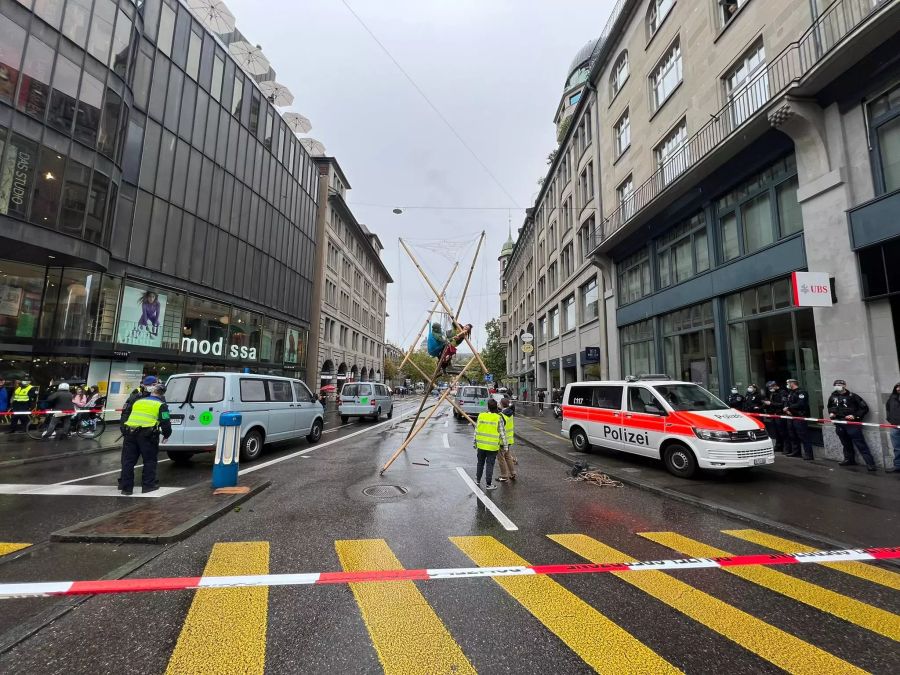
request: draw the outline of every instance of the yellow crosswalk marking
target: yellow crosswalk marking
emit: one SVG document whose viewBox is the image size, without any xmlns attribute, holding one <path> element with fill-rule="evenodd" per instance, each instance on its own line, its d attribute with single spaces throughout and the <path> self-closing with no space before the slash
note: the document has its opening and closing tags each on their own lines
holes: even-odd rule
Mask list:
<svg viewBox="0 0 900 675">
<path fill-rule="evenodd" d="M 198 675 L 206 673 L 239 673 L 247 675 L 264 672 L 268 603 L 268 587 L 263 587 L 197 590 L 166 671 L 167 675 Z M 204 571 L 204 576 L 222 576 L 267 574 L 269 566 L 269 542 L 215 543 Z"/>
<path fill-rule="evenodd" d="M 638 588 L 680 612 L 790 673 L 807 673 L 811 675 L 826 673 L 863 673 L 866 672 L 829 653 L 681 581 L 662 571 L 612 573 L 622 580 Z M 575 534 L 549 535 L 551 539 L 577 554 L 594 563 L 630 562 L 634 559 L 585 535 Z"/>
<path fill-rule="evenodd" d="M 900 642 L 900 616 L 840 594 L 817 585 L 776 570 L 758 566 L 722 568 L 727 572 L 833 615 Z M 715 557 L 728 556 L 732 554 L 673 532 L 638 533 L 644 537 L 692 557 Z"/>
<path fill-rule="evenodd" d="M 27 548 L 32 545 L 29 543 L 14 543 L 0 542 L 0 556 L 2 556 Z"/>
<path fill-rule="evenodd" d="M 493 577 L 499 585 L 595 670 L 613 673 L 676 673 L 680 671 L 626 631 L 548 576 Z M 471 536 L 467 537 L 453 537 L 449 539 L 479 566 L 495 566 L 526 565 L 530 564 L 491 536 Z"/>
<path fill-rule="evenodd" d="M 476 672 L 442 622 L 412 581 L 349 583 L 362 615 L 363 619 L 385 672 L 389 674 L 424 673 L 472 673 Z M 383 539 L 367 540 L 343 540 L 334 542 L 343 570 L 350 571 L 397 570 L 404 568 Z"/>
<path fill-rule="evenodd" d="M 853 561 L 845 562 L 820 563 L 822 566 L 846 573 L 871 582 L 885 586 L 894 590 L 900 590 L 900 574 L 862 562 Z M 753 529 L 744 529 L 742 530 L 722 530 L 725 534 L 754 543 L 766 548 L 785 553 L 802 553 L 816 551 L 816 547 L 809 546 Z"/>
</svg>

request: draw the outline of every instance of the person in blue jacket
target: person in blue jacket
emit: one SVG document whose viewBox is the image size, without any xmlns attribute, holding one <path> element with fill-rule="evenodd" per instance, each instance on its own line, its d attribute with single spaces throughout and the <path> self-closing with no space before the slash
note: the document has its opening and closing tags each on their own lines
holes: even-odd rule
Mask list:
<svg viewBox="0 0 900 675">
<path fill-rule="evenodd" d="M 439 359 L 439 367 L 442 373 L 445 373 L 447 367 L 456 353 L 456 347 L 470 334 L 472 326 L 469 324 L 463 326 L 461 332 L 448 338 L 444 335 L 440 322 L 434 322 L 431 327 L 427 341 L 427 346 L 429 355 Z"/>
</svg>

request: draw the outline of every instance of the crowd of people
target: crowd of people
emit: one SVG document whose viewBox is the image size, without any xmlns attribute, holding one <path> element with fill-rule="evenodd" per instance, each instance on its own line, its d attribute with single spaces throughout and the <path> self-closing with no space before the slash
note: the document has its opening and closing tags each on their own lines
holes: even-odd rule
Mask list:
<svg viewBox="0 0 900 675">
<path fill-rule="evenodd" d="M 7 380 L 0 378 L 0 413 L 20 413 L 38 410 L 72 411 L 97 409 L 105 405 L 105 397 L 97 385 L 92 386 L 72 385 L 66 382 L 56 382 L 51 380 L 46 388 L 37 387 L 29 379 Z M 70 432 L 71 425 L 77 414 L 58 412 L 52 416 L 42 439 L 66 437 Z M 2 416 L 8 420 L 7 433 L 25 432 L 29 421 L 29 415 L 14 414 Z M 62 431 L 56 432 L 61 421 L 63 425 Z"/>
</svg>

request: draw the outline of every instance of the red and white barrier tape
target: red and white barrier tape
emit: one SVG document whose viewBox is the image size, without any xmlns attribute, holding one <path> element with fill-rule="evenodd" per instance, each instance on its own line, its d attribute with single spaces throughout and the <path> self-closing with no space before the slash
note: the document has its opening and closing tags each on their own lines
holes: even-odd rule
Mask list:
<svg viewBox="0 0 900 675">
<path fill-rule="evenodd" d="M 881 560 L 900 558 L 900 547 L 820 551 L 791 554 L 761 554 L 711 558 L 695 558 L 599 564 L 594 563 L 550 565 L 400 570 L 224 576 L 186 577 L 0 584 L 0 598 L 7 598 L 147 592 L 212 588 L 232 588 L 262 586 L 316 585 L 373 582 L 413 581 L 513 576 L 655 571 L 744 566 Z"/>
<path fill-rule="evenodd" d="M 124 409 L 83 408 L 78 409 L 66 410 L 44 410 L 14 411 L 0 412 L 0 416 L 26 415 L 30 416 L 35 415 L 39 416 L 53 414 L 59 414 L 70 415 L 82 413 L 99 413 L 120 412 Z"/>
<path fill-rule="evenodd" d="M 824 424 L 863 426 L 892 429 L 896 428 L 900 428 L 900 425 L 894 425 L 883 423 L 871 423 L 823 418 L 801 417 L 750 412 L 742 411 L 747 415 L 755 417 L 773 419 L 799 420 Z"/>
</svg>

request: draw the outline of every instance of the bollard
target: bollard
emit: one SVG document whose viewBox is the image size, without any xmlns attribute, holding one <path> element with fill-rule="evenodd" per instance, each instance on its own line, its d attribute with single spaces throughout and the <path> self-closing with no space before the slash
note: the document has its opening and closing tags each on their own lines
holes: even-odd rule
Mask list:
<svg viewBox="0 0 900 675">
<path fill-rule="evenodd" d="M 239 449 L 241 433 L 242 417 L 240 413 L 229 412 L 220 414 L 219 427 L 212 479 L 212 488 L 231 487 L 237 486 Z"/>
</svg>

